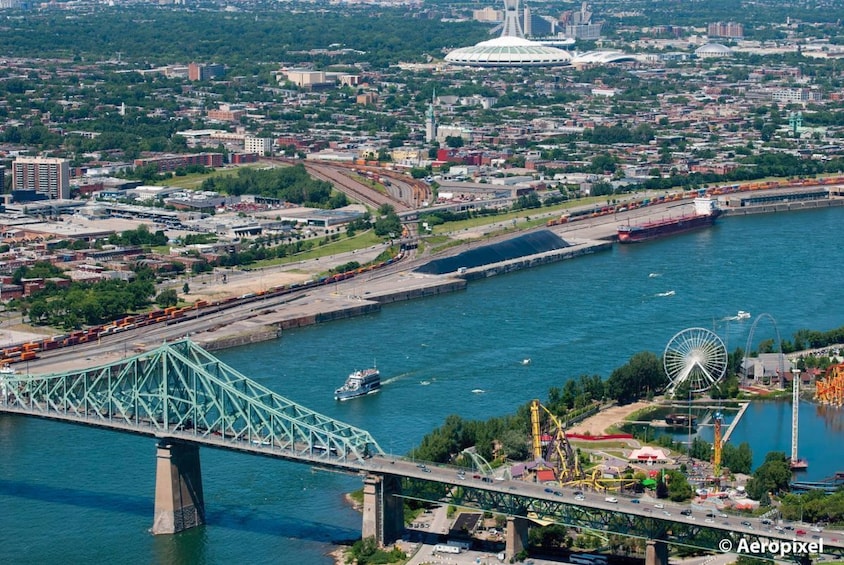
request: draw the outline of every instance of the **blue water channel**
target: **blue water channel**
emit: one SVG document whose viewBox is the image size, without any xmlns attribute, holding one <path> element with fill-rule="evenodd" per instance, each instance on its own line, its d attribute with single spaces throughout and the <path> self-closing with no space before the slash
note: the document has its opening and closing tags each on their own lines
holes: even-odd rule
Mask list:
<svg viewBox="0 0 844 565">
<path fill-rule="evenodd" d="M 783 338 L 800 328 L 826 330 L 844 325 L 837 289 L 844 287 L 844 251 L 839 233 L 844 214 L 841 208 L 723 219 L 711 229 L 632 246 L 619 246 L 600 254 L 471 283 L 466 291 L 388 306 L 375 315 L 286 332 L 280 340 L 219 352 L 223 361 L 288 398 L 331 416 L 369 430 L 386 452 L 405 453 L 451 413 L 475 420 L 506 414 L 534 398 L 546 398 L 548 388 L 583 374 L 607 375 L 636 352 L 648 350 L 659 355 L 675 334 L 691 326 L 713 329 L 731 348 L 744 347 L 755 316 L 769 312 Z M 133 563 L 332 563 L 327 554 L 334 542 L 359 537 L 361 517 L 344 503 L 343 494 L 361 486 L 357 477 L 314 471 L 305 466 L 210 449 L 201 452 L 209 525 L 177 536 L 151 536 L 156 443 L 151 439 L 18 417 L 0 416 L 0 563 L 108 562 Z M 844 468 L 844 462 L 827 447 L 843 438 L 841 413 L 801 405 L 802 455 L 811 461 L 807 477 L 821 478 Z M 758 463 L 769 449 L 790 451 L 790 403 L 754 403 L 734 434 L 732 442 L 750 441 Z M 385 382 L 381 393 L 339 404 L 331 396 L 352 369 L 369 367 L 375 361 Z M 759 322 L 753 342 L 775 337 L 771 322 Z M 746 321 L 727 321 L 741 309 L 754 316 Z"/>
</svg>

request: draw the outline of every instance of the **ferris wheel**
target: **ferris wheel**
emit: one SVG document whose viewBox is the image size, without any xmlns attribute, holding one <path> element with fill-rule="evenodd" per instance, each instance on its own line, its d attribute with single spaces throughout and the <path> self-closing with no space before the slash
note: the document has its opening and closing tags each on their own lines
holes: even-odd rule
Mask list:
<svg viewBox="0 0 844 565">
<path fill-rule="evenodd" d="M 663 356 L 665 372 L 669 379 L 668 392 L 673 392 L 680 383 L 688 382 L 691 392 L 702 392 L 707 390 L 725 375 L 727 366 L 727 353 L 725 344 L 716 334 L 709 330 L 702 328 L 688 328 L 678 333 L 669 341 Z"/>
</svg>

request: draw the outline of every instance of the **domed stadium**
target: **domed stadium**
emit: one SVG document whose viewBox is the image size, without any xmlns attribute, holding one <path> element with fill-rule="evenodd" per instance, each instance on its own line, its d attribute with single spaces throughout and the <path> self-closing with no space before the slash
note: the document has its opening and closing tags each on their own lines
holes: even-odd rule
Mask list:
<svg viewBox="0 0 844 565">
<path fill-rule="evenodd" d="M 713 43 L 708 43 L 695 50 L 695 56 L 702 58 L 710 58 L 729 57 L 733 55 L 733 50 L 721 44 Z"/>
<path fill-rule="evenodd" d="M 566 51 L 525 39 L 518 16 L 519 10 L 519 0 L 504 0 L 505 9 L 501 36 L 495 39 L 481 42 L 473 46 L 454 50 L 444 57 L 447 62 L 457 65 L 484 67 L 511 67 L 567 65 L 572 56 Z"/>
<path fill-rule="evenodd" d="M 503 36 L 490 40 L 481 42 L 473 46 L 457 49 L 449 53 L 444 59 L 448 62 L 459 65 L 486 67 L 507 67 L 567 65 L 572 56 L 568 52 L 515 36 Z"/>
</svg>

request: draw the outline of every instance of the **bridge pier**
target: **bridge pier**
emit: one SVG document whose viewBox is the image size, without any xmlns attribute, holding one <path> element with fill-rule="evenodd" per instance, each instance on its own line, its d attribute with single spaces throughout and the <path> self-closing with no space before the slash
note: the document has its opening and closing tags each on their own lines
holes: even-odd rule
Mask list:
<svg viewBox="0 0 844 565">
<path fill-rule="evenodd" d="M 507 519 L 505 537 L 505 560 L 508 561 L 512 559 L 519 553 L 524 550 L 527 545 L 528 539 L 529 520 L 520 517 L 508 516 Z"/>
<path fill-rule="evenodd" d="M 157 446 L 156 479 L 153 534 L 171 534 L 205 524 L 205 513 L 198 446 L 169 440 L 161 440 Z"/>
<path fill-rule="evenodd" d="M 400 497 L 401 491 L 401 483 L 398 477 L 390 475 L 377 475 L 369 474 L 364 479 L 362 538 L 374 537 L 378 546 L 382 547 L 398 539 L 404 530 L 404 522 L 403 501 Z"/>
<path fill-rule="evenodd" d="M 645 560 L 645 565 L 668 565 L 668 546 L 665 541 L 649 539 L 646 543 Z"/>
</svg>

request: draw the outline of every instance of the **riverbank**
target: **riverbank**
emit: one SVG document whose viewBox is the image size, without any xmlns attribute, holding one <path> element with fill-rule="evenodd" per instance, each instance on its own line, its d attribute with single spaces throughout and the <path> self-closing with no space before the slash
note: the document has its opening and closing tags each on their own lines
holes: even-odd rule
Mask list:
<svg viewBox="0 0 844 565">
<path fill-rule="evenodd" d="M 440 275 L 421 273 L 417 269 L 428 261 L 408 261 L 404 268 L 386 275 L 373 272 L 325 287 L 319 287 L 278 307 L 257 305 L 247 318 L 228 322 L 224 325 L 212 326 L 205 330 L 191 333 L 191 339 L 204 348 L 210 350 L 218 350 L 278 338 L 286 330 L 377 313 L 384 305 L 465 290 L 469 282 L 605 251 L 611 248 L 612 242 L 587 240 L 566 236 L 567 247 L 518 256 L 514 258 L 470 267 L 461 267 L 452 272 Z M 471 247 L 474 252 L 497 244 L 493 242 L 485 246 Z M 458 250 L 452 255 L 458 257 L 466 250 Z"/>
</svg>

